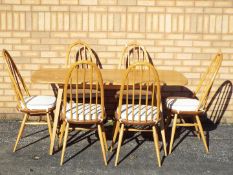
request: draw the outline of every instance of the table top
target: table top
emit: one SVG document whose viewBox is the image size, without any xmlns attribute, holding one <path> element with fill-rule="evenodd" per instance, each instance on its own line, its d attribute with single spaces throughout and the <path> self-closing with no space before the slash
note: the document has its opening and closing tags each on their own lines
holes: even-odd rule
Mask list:
<svg viewBox="0 0 233 175">
<path fill-rule="evenodd" d="M 34 71 L 31 78 L 32 83 L 39 83 L 52 84 L 50 83 L 59 84 L 64 84 L 65 76 L 69 69 L 67 68 L 45 68 L 47 69 L 42 69 Z M 157 70 L 160 80 L 163 84 L 168 86 L 183 85 L 187 85 L 188 81 L 186 77 L 181 73 L 174 70 Z M 115 86 L 120 85 L 126 69 L 103 69 L 99 70 L 101 71 L 103 79 L 105 85 L 111 85 Z"/>
</svg>

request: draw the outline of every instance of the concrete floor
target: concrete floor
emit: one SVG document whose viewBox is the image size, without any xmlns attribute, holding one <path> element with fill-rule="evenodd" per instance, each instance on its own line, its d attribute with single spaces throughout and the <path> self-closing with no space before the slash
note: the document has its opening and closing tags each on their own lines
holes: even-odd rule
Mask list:
<svg viewBox="0 0 233 175">
<path fill-rule="evenodd" d="M 109 163 L 108 166 L 104 166 L 100 149 L 100 145 L 95 132 L 86 134 L 73 132 L 69 135 L 72 137 L 70 146 L 68 146 L 65 156 L 65 164 L 62 166 L 59 165 L 61 153 L 60 151 L 51 156 L 48 155 L 49 140 L 47 131 L 45 127 L 31 126 L 27 127 L 24 134 L 24 138 L 19 143 L 17 152 L 13 154 L 12 150 L 16 137 L 20 123 L 17 121 L 8 121 L 0 120 L 0 175 L 23 174 L 72 174 L 133 174 L 170 174 L 174 175 L 179 174 L 224 174 L 229 175 L 233 174 L 233 125 L 220 125 L 215 129 L 208 132 L 208 139 L 210 152 L 206 155 L 202 142 L 196 137 L 194 137 L 192 132 L 184 129 L 180 129 L 174 144 L 174 151 L 168 157 L 164 157 L 163 151 L 161 149 L 162 165 L 161 169 L 158 167 L 151 135 L 138 133 L 133 135 L 129 134 L 126 137 L 120 153 L 120 164 L 114 168 L 115 155 L 109 151 L 108 156 Z M 107 132 L 111 133 L 110 128 Z M 110 138 L 108 143 L 111 143 Z"/>
</svg>

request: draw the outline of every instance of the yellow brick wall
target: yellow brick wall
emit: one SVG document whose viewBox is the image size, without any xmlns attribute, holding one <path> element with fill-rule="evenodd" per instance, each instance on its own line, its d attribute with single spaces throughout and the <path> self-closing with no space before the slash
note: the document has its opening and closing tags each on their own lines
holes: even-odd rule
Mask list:
<svg viewBox="0 0 233 175">
<path fill-rule="evenodd" d="M 233 0 L 0 0 L 0 49 L 7 48 L 12 55 L 26 81 L 30 83 L 30 77 L 33 71 L 41 68 L 52 67 L 61 67 L 65 62 L 65 50 L 70 43 L 78 39 L 86 40 L 99 55 L 104 68 L 115 67 L 119 60 L 119 56 L 123 47 L 128 41 L 137 40 L 143 44 L 151 55 L 154 63 L 158 68 L 169 69 L 174 69 L 183 73 L 190 80 L 187 88 L 194 89 L 201 74 L 209 63 L 210 59 L 217 51 L 221 50 L 224 54 L 224 60 L 220 72 L 214 85 L 212 95 L 216 92 L 219 87 L 223 84 L 220 96 L 217 95 L 211 108 L 208 113 L 211 116 L 219 116 L 223 115 L 221 122 L 233 123 L 233 104 L 231 86 L 230 82 L 222 84 L 228 80 L 232 82 L 233 78 Z M 15 113 L 15 100 L 8 76 L 3 64 L 2 58 L 0 58 L 0 113 Z M 28 83 L 30 90 L 32 94 L 52 94 L 51 90 L 49 85 L 41 85 Z M 224 110 L 217 114 L 218 109 Z M 218 101 L 217 105 L 214 104 Z"/>
</svg>

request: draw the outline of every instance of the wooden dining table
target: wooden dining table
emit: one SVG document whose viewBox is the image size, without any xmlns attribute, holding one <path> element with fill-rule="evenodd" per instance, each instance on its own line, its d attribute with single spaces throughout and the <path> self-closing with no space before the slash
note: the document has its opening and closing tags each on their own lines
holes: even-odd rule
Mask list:
<svg viewBox="0 0 233 175">
<path fill-rule="evenodd" d="M 63 88 L 65 77 L 69 69 L 67 68 L 44 68 L 46 69 L 42 69 L 34 71 L 31 77 L 31 81 L 32 83 L 53 84 L 57 84 L 59 88 L 58 89 L 57 99 L 56 104 L 55 114 L 54 118 L 52 135 L 50 145 L 49 154 L 51 155 L 53 154 L 56 135 L 59 119 L 62 100 L 63 90 Z M 126 69 L 101 69 L 101 72 L 104 84 L 104 88 L 108 89 L 115 89 L 119 88 L 120 85 Z M 173 70 L 157 70 L 160 80 L 162 83 L 162 85 L 171 86 L 182 86 L 187 84 L 188 82 L 187 78 L 181 73 L 177 71 Z"/>
</svg>

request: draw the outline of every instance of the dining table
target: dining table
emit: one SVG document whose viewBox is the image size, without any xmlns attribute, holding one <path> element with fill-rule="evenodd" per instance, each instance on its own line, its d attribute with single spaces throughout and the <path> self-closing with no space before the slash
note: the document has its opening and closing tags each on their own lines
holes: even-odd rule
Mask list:
<svg viewBox="0 0 233 175">
<path fill-rule="evenodd" d="M 57 132 L 58 124 L 60 120 L 60 112 L 62 101 L 63 91 L 65 80 L 66 75 L 68 72 L 69 68 L 43 68 L 33 72 L 31 78 L 31 82 L 33 83 L 52 84 L 56 84 L 58 88 L 56 106 L 54 118 L 52 134 L 50 143 L 49 154 L 52 155 L 54 150 L 54 148 Z M 104 85 L 104 89 L 119 89 L 121 84 L 121 82 L 125 74 L 126 70 L 127 69 L 100 69 L 102 76 Z M 158 74 L 163 86 L 182 86 L 187 85 L 188 81 L 186 77 L 181 73 L 175 70 L 163 70 L 157 69 Z"/>
</svg>

